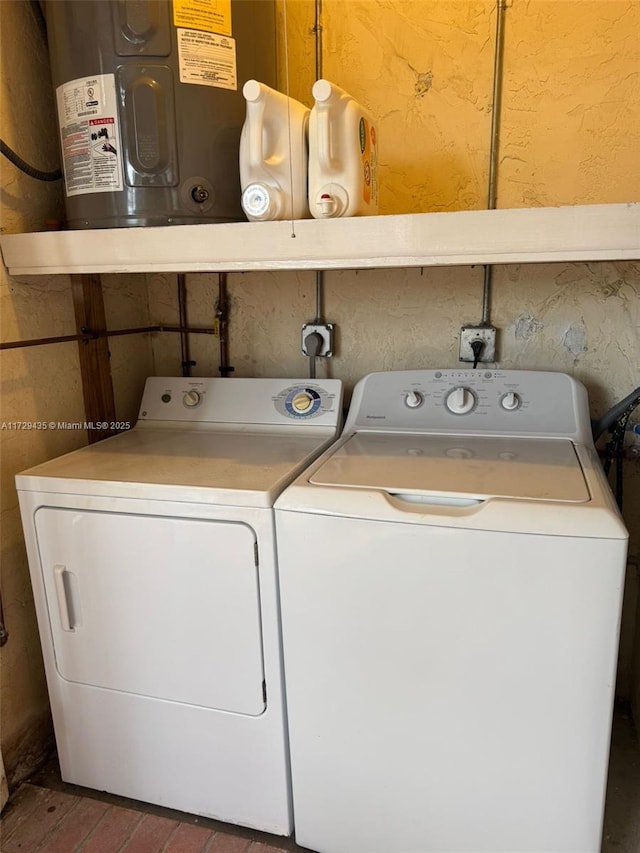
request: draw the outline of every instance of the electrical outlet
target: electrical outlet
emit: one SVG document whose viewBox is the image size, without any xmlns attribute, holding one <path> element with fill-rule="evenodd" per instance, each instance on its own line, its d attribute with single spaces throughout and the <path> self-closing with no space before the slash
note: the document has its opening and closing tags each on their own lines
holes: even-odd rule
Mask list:
<svg viewBox="0 0 640 853">
<path fill-rule="evenodd" d="M 479 340 L 483 342 L 483 347 L 477 362 L 482 363 L 495 362 L 496 358 L 496 328 L 489 326 L 465 326 L 461 328 L 460 339 L 459 361 L 476 363 L 476 358 L 472 347 L 472 343 Z"/>
<path fill-rule="evenodd" d="M 301 344 L 301 348 L 304 355 L 309 356 L 306 340 L 309 335 L 316 333 L 322 337 L 322 344 L 317 355 L 321 357 L 333 357 L 333 346 L 334 324 L 328 323 L 323 324 L 304 324 L 302 327 Z"/>
</svg>

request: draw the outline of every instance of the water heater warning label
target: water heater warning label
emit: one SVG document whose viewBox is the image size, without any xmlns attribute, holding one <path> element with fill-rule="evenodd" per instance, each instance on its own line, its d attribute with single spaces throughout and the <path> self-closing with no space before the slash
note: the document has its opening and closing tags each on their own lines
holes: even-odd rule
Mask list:
<svg viewBox="0 0 640 853">
<path fill-rule="evenodd" d="M 66 191 L 67 196 L 91 193 L 119 191 L 123 189 L 121 141 L 117 108 L 114 74 L 106 74 L 70 81 L 58 87 L 56 91 Z"/>
<path fill-rule="evenodd" d="M 180 82 L 211 86 L 226 89 L 237 90 L 236 51 L 236 39 L 195 30 L 177 29 L 180 77 Z"/>
<path fill-rule="evenodd" d="M 231 0 L 173 0 L 174 26 L 179 27 L 185 27 L 228 35 L 232 35 L 231 20 Z"/>
</svg>

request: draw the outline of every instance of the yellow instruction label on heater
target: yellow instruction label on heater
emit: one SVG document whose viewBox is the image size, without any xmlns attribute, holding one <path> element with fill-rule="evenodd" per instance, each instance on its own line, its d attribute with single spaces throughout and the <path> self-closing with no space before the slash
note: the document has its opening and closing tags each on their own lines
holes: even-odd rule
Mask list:
<svg viewBox="0 0 640 853">
<path fill-rule="evenodd" d="M 232 35 L 231 8 L 231 0 L 173 0 L 173 6 L 174 26 L 228 35 Z"/>
</svg>

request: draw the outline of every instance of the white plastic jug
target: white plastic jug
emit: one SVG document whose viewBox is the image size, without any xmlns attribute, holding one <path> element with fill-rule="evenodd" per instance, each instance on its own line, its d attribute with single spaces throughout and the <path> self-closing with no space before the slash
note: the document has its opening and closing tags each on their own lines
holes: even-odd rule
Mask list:
<svg viewBox="0 0 640 853">
<path fill-rule="evenodd" d="M 246 118 L 242 129 L 239 153 L 240 176 L 242 193 L 242 207 L 248 219 L 256 221 L 309 218 L 307 198 L 308 128 L 310 110 L 299 102 L 255 80 L 248 80 L 242 90 L 246 101 Z"/>
<path fill-rule="evenodd" d="M 316 218 L 326 218 L 374 214 L 378 212 L 377 161 L 377 140 L 376 129 L 369 113 L 346 92 L 331 82 L 321 79 L 314 84 L 312 91 L 315 101 L 309 121 L 309 177 L 308 196 L 311 215 Z"/>
</svg>

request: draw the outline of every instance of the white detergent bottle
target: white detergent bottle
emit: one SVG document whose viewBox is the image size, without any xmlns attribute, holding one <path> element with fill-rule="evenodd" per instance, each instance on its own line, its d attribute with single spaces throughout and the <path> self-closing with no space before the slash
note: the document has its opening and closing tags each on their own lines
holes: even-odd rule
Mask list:
<svg viewBox="0 0 640 853">
<path fill-rule="evenodd" d="M 311 215 L 316 219 L 373 214 L 378 212 L 377 161 L 377 142 L 376 129 L 369 113 L 345 91 L 325 79 L 319 79 L 314 85 L 312 91 L 315 101 L 309 121 L 309 175 L 308 196 Z"/>
<path fill-rule="evenodd" d="M 246 116 L 240 139 L 239 160 L 243 210 L 249 220 L 258 221 L 308 218 L 307 183 L 309 109 L 299 102 L 255 80 L 248 80 L 242 90 L 246 101 Z"/>
</svg>

